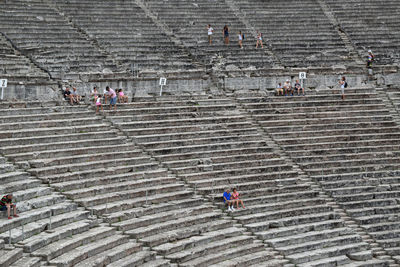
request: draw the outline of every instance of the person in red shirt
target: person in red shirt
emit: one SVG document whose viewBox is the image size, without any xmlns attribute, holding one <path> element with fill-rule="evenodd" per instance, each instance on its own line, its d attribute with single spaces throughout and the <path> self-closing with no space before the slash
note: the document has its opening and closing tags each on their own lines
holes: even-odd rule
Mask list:
<svg viewBox="0 0 400 267">
<path fill-rule="evenodd" d="M 19 217 L 16 212 L 16 205 L 14 204 L 12 204 L 12 199 L 13 195 L 12 194 L 8 194 L 8 195 L 3 196 L 0 201 L 0 210 L 3 211 L 7 210 L 8 219 L 12 219 L 11 215 L 10 217 L 11 208 L 13 208 L 13 216 L 15 217 Z"/>
</svg>

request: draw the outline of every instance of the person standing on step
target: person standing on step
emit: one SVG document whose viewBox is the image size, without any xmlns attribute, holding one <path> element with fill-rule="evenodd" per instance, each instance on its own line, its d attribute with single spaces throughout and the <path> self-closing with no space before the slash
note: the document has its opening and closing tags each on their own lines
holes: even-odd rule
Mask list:
<svg viewBox="0 0 400 267">
<path fill-rule="evenodd" d="M 368 50 L 368 55 L 367 64 L 366 66 L 368 70 L 368 74 L 370 78 L 373 74 L 373 71 L 372 66 L 375 59 L 375 57 L 373 53 L 372 54 L 372 50 Z"/>
<path fill-rule="evenodd" d="M 241 204 L 242 208 L 246 208 L 245 207 L 243 203 L 243 199 L 242 201 L 239 197 L 240 195 L 235 187 L 234 189 L 233 187 L 232 199 L 233 197 L 233 202 L 236 203 L 236 209 L 237 209 L 241 208 L 239 207 L 239 203 Z"/>
<path fill-rule="evenodd" d="M 233 208 L 234 201 L 231 200 L 231 196 L 230 189 L 227 189 L 223 194 L 223 200 L 226 206 L 227 204 L 228 208 L 228 211 L 234 211 L 234 206 Z"/>
<path fill-rule="evenodd" d="M 116 107 L 117 97 L 116 92 L 108 86 L 106 88 L 107 94 L 110 100 L 109 99 L 110 105 L 110 109 L 111 111 L 112 107 L 114 107 L 114 111 L 116 111 Z"/>
<path fill-rule="evenodd" d="M 11 209 L 13 209 L 13 217 L 19 217 L 16 212 L 16 205 L 12 203 L 13 194 L 8 194 L 4 196 L 3 196 L 0 201 L 0 210 L 3 211 L 7 210 L 8 219 L 12 219 L 11 214 Z"/>
<path fill-rule="evenodd" d="M 227 25 L 225 25 L 223 29 L 223 36 L 225 45 L 229 45 L 229 29 Z"/>
<path fill-rule="evenodd" d="M 261 48 L 263 48 L 262 33 L 258 31 L 257 30 L 257 35 L 256 50 L 260 44 Z"/>
<path fill-rule="evenodd" d="M 95 104 L 97 103 L 97 99 L 99 94 L 97 88 L 98 87 L 94 87 L 92 93 L 91 91 L 91 96 Z"/>
<path fill-rule="evenodd" d="M 210 46 L 212 43 L 212 39 L 213 31 L 214 31 L 210 24 L 209 23 L 207 27 L 208 35 L 208 39 Z"/>
<path fill-rule="evenodd" d="M 346 87 L 347 89 L 348 85 L 349 84 L 347 84 L 345 76 L 344 76 L 340 79 L 339 83 L 341 88 L 341 99 L 344 100 L 345 100 L 345 93 L 344 91 Z"/>
<path fill-rule="evenodd" d="M 238 43 L 240 48 L 243 49 L 243 42 L 244 36 L 241 31 L 239 31 L 238 36 Z"/>
<path fill-rule="evenodd" d="M 96 114 L 98 114 L 99 112 L 100 107 L 102 112 L 104 111 L 103 108 L 101 101 L 102 96 L 100 94 L 96 96 L 96 104 L 95 102 L 96 106 Z"/>
</svg>

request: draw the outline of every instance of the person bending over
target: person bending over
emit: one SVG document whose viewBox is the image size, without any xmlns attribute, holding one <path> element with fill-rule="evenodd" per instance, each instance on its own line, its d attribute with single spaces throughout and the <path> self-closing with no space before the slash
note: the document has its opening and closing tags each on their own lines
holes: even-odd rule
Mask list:
<svg viewBox="0 0 400 267">
<path fill-rule="evenodd" d="M 8 194 L 4 196 L 3 196 L 0 201 L 0 210 L 3 211 L 7 210 L 8 219 L 12 219 L 11 214 L 11 209 L 13 209 L 13 216 L 15 217 L 19 217 L 16 212 L 16 205 L 12 203 L 13 194 Z"/>
</svg>

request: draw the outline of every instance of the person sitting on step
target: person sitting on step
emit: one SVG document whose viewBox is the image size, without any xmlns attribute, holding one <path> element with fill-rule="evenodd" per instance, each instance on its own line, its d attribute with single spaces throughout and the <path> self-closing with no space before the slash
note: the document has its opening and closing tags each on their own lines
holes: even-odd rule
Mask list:
<svg viewBox="0 0 400 267">
<path fill-rule="evenodd" d="M 284 93 L 283 88 L 281 83 L 278 83 L 276 90 L 276 94 L 277 96 L 282 95 L 283 97 Z"/>
<path fill-rule="evenodd" d="M 241 208 L 239 207 L 239 203 L 241 203 L 242 208 L 246 208 L 245 207 L 243 203 L 243 199 L 242 201 L 239 197 L 240 195 L 235 187 L 234 189 L 233 187 L 232 199 L 233 197 L 233 203 L 236 203 L 236 209 L 237 209 Z"/>
<path fill-rule="evenodd" d="M 300 82 L 299 84 L 299 80 L 296 80 L 294 87 L 296 91 L 297 89 L 297 95 L 299 96 L 302 90 L 303 97 L 305 94 L 304 88 L 302 88 Z"/>
<path fill-rule="evenodd" d="M 291 95 L 292 97 L 293 95 L 293 93 L 294 91 L 292 87 L 289 79 L 287 79 L 283 86 L 284 88 L 285 96 Z"/>
<path fill-rule="evenodd" d="M 3 211 L 7 210 L 8 219 L 12 219 L 11 214 L 11 207 L 13 210 L 13 216 L 15 217 L 19 217 L 16 212 L 16 205 L 12 203 L 13 194 L 8 194 L 4 196 L 3 196 L 0 201 L 0 210 Z"/>
<path fill-rule="evenodd" d="M 224 203 L 228 206 L 228 211 L 234 211 L 234 206 L 233 208 L 234 201 L 231 200 L 231 196 L 230 189 L 227 189 L 223 194 L 223 199 Z"/>
<path fill-rule="evenodd" d="M 81 100 L 81 95 L 78 94 L 76 87 L 73 87 L 73 90 L 71 94 L 72 94 L 73 100 L 75 103 L 79 104 Z"/>
</svg>

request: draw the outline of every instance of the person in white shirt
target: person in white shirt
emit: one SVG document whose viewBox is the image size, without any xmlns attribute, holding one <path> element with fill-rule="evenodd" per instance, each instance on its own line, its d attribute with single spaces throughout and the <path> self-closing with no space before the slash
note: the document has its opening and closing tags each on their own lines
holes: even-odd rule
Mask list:
<svg viewBox="0 0 400 267">
<path fill-rule="evenodd" d="M 257 31 L 257 35 L 256 50 L 260 44 L 261 48 L 263 48 L 262 33 Z"/>
<path fill-rule="evenodd" d="M 210 46 L 212 43 L 212 35 L 214 30 L 213 29 L 209 23 L 207 27 L 208 33 L 208 39 Z"/>
<path fill-rule="evenodd" d="M 241 31 L 239 31 L 238 36 L 238 43 L 240 48 L 243 49 L 242 40 L 243 42 L 243 35 Z"/>
</svg>

